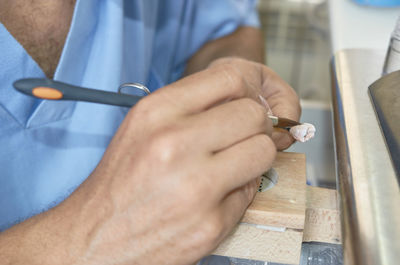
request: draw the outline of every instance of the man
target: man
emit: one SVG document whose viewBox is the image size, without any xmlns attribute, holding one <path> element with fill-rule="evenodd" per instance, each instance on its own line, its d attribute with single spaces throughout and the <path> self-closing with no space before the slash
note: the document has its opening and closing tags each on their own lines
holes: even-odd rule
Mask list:
<svg viewBox="0 0 400 265">
<path fill-rule="evenodd" d="M 0 230 L 0 260 L 5 264 L 191 264 L 212 251 L 237 223 L 254 196 L 258 177 L 270 167 L 277 149 L 284 149 L 293 142 L 288 134 L 273 131 L 258 97 L 264 96 L 275 115 L 298 119 L 300 113 L 298 100 L 293 90 L 268 68 L 259 63 L 263 61 L 262 38 L 257 28 L 255 2 L 250 0 L 201 1 L 109 0 L 48 1 L 0 0 L 0 92 Z M 12 82 L 22 77 L 47 77 L 77 85 L 113 91 L 123 82 L 137 82 L 145 84 L 152 92 L 128 112 L 122 108 L 90 103 L 49 101 L 34 99 L 18 93 L 12 87 Z"/>
</svg>

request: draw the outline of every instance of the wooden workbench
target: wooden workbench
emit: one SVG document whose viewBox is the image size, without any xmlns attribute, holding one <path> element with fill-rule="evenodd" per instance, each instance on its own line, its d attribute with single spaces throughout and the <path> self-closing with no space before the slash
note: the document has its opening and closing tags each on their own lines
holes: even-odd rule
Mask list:
<svg viewBox="0 0 400 265">
<path fill-rule="evenodd" d="M 305 155 L 296 153 L 279 153 L 273 166 L 279 177 L 277 184 L 272 188 L 263 192 L 258 192 L 253 202 L 249 207 L 238 226 L 233 231 L 229 237 L 215 250 L 214 254 L 233 257 L 289 264 L 300 264 L 301 243 L 313 241 L 332 243 L 340 243 L 340 223 L 335 190 L 306 186 L 306 170 Z"/>
</svg>

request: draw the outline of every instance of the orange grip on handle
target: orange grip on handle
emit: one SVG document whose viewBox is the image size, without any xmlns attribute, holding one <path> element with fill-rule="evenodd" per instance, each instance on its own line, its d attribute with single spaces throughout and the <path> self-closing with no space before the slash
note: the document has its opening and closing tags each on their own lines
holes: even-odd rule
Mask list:
<svg viewBox="0 0 400 265">
<path fill-rule="evenodd" d="M 44 87 L 36 87 L 32 89 L 32 94 L 38 98 L 56 100 L 61 99 L 63 96 L 62 92 L 54 88 Z"/>
</svg>

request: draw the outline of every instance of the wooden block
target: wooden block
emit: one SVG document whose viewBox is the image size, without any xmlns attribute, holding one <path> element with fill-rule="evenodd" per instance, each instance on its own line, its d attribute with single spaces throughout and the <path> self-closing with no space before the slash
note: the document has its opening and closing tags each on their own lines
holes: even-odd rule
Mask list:
<svg viewBox="0 0 400 265">
<path fill-rule="evenodd" d="M 337 201 L 337 191 L 333 190 L 315 187 L 307 187 L 307 201 L 306 218 L 303 236 L 303 241 L 308 242 L 312 241 L 330 243 L 341 243 L 341 233 L 340 218 Z"/>
<path fill-rule="evenodd" d="M 257 193 L 253 202 L 247 210 L 241 222 L 278 227 L 292 228 L 297 229 L 303 229 L 305 220 L 306 198 L 306 167 L 304 154 L 282 152 L 278 154 L 273 166 L 279 176 L 277 185 L 271 189 L 264 192 Z"/>
<path fill-rule="evenodd" d="M 242 222 L 218 248 L 213 254 L 249 259 L 290 264 L 298 264 L 300 259 L 301 247 L 305 217 L 306 201 L 306 190 L 305 157 L 303 154 L 290 153 L 279 153 L 273 167 L 277 172 L 279 176 L 278 182 L 275 187 L 264 192 L 257 193 L 253 202 L 249 207 L 244 216 Z"/>
<path fill-rule="evenodd" d="M 242 223 L 236 227 L 236 228 L 232 233 L 218 248 L 213 254 L 219 255 L 240 258 L 288 264 L 299 264 L 301 250 L 301 246 L 303 234 L 302 231 L 287 230 L 283 232 L 271 231 L 272 230 L 261 229 L 254 226 Z"/>
</svg>

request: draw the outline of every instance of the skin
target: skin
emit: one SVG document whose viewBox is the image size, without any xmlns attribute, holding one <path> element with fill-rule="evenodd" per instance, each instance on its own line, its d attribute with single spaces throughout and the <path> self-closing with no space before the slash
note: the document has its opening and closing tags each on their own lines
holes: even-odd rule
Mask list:
<svg viewBox="0 0 400 265">
<path fill-rule="evenodd" d="M 145 98 L 132 108 L 118 130 L 97 167 L 82 185 L 65 201 L 48 211 L 33 217 L 11 228 L 0 234 L 0 260 L 6 264 L 192 264 L 212 251 L 223 239 L 240 219 L 256 192 L 257 178 L 271 166 L 276 154 L 276 149 L 286 148 L 293 141 L 287 135 L 274 131 L 270 120 L 265 118 L 265 109 L 259 102 L 258 96 L 263 94 L 275 114 L 297 120 L 300 114 L 298 98 L 292 89 L 269 68 L 255 61 L 262 61 L 262 39 L 257 29 L 241 28 L 231 35 L 206 44 L 189 62 L 184 78 L 159 90 Z M 45 59 L 30 45 L 37 45 L 36 41 L 48 41 L 33 37 L 33 41 L 22 44 L 43 69 L 48 66 L 47 76 L 54 74 L 56 56 Z M 3 11 L 0 18 L 17 40 L 21 40 L 22 34 L 12 28 L 22 29 L 26 19 L 5 21 Z M 0 9 L 18 13 L 18 9 L 9 8 L 21 2 L 0 0 Z M 49 5 L 56 2 L 51 8 L 53 13 L 65 12 L 62 1 L 45 1 Z M 66 32 L 54 43 L 64 43 Z M 60 22 L 69 26 L 71 15 Z M 45 26 L 54 22 L 54 17 L 40 25 Z M 40 0 L 28 2 L 40 6 Z M 36 8 L 29 12 L 45 12 Z M 55 47 L 53 55 L 61 53 Z"/>
<path fill-rule="evenodd" d="M 15 0 L 11 1 L 7 0 L 0 0 L 0 20 L 7 29 L 18 41 L 38 64 L 46 75 L 47 77 L 52 78 L 56 69 L 69 29 L 75 4 L 75 0 L 54 1 L 38 0 Z"/>
</svg>

